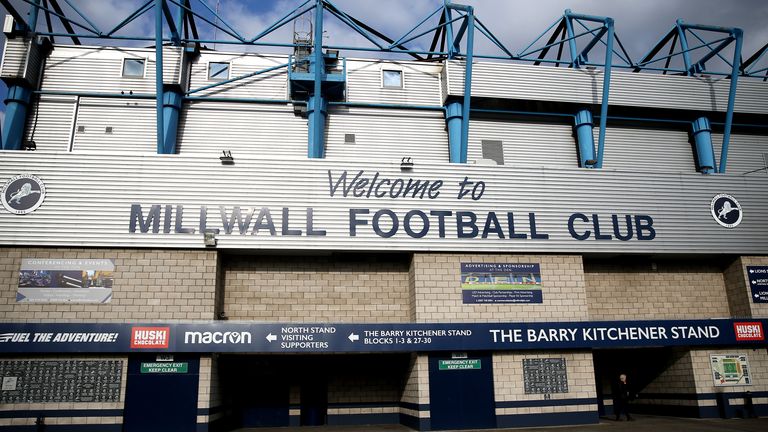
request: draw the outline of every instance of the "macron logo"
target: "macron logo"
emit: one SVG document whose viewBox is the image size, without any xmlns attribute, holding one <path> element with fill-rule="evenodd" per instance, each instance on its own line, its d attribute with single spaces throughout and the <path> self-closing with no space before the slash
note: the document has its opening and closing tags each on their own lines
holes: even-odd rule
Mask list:
<svg viewBox="0 0 768 432">
<path fill-rule="evenodd" d="M 169 348 L 169 335 L 170 331 L 169 327 L 132 327 L 130 348 L 135 349 L 144 349 Z"/>
<path fill-rule="evenodd" d="M 737 341 L 761 341 L 765 340 L 762 324 L 761 322 L 738 322 L 734 323 L 734 327 Z"/>
</svg>

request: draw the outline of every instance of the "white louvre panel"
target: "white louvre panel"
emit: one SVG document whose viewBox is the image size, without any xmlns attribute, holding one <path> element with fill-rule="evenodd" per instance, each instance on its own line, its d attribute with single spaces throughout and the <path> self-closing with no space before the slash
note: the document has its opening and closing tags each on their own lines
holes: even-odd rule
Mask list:
<svg viewBox="0 0 768 432">
<path fill-rule="evenodd" d="M 237 103 L 193 102 L 183 107 L 180 123 L 178 147 L 181 154 L 202 153 L 217 158 L 223 150 L 230 150 L 237 161 L 240 155 L 287 157 L 306 158 L 308 137 L 307 120 L 293 114 L 293 106 Z"/>
<path fill-rule="evenodd" d="M 347 67 L 348 82 L 347 91 L 347 100 L 351 102 L 358 102 L 421 105 L 442 105 L 440 75 L 441 65 L 417 64 L 410 62 L 347 60 Z M 402 71 L 403 88 L 382 88 L 382 69 Z"/>
<path fill-rule="evenodd" d="M 75 129 L 73 151 L 93 151 L 102 153 L 111 151 L 141 153 L 156 153 L 156 113 L 154 101 L 145 100 L 112 99 L 96 98 L 81 98 Z M 85 127 L 83 132 L 78 131 L 78 127 Z M 112 128 L 111 134 L 107 130 L 108 126 Z"/>
<path fill-rule="evenodd" d="M 120 247 L 204 248 L 199 222 L 200 206 L 208 206 L 207 228 L 223 228 L 219 206 L 224 206 L 229 216 L 235 206 L 246 209 L 269 207 L 277 227 L 275 236 L 263 229 L 254 235 L 250 229 L 241 235 L 236 226 L 231 234 L 219 233 L 217 249 L 351 250 L 497 252 L 528 252 L 705 253 L 764 254 L 768 247 L 768 176 L 706 176 L 696 173 L 648 173 L 635 170 L 629 171 L 523 167 L 499 167 L 470 165 L 417 163 L 412 172 L 403 172 L 398 165 L 380 163 L 277 158 L 266 156 L 235 156 L 236 164 L 228 167 L 207 156 L 121 154 L 118 158 L 99 154 L 3 151 L 0 178 L 6 179 L 21 173 L 32 173 L 44 181 L 48 192 L 42 205 L 32 213 L 22 216 L 0 211 L 0 240 L 5 245 Z M 502 221 L 508 211 L 514 212 L 519 231 L 527 230 L 527 212 L 536 212 L 537 232 L 550 234 L 550 239 L 457 238 L 456 217 L 446 217 L 444 239 L 438 236 L 436 218 L 432 217 L 430 233 L 421 238 L 412 238 L 401 229 L 389 239 L 376 236 L 371 225 L 374 211 L 390 208 L 401 220 L 409 210 L 471 211 L 477 214 L 481 228 L 487 211 L 497 211 Z M 438 198 L 430 199 L 329 195 L 329 170 L 336 177 L 345 169 L 354 177 L 360 169 L 369 180 L 379 171 L 380 178 L 443 181 Z M 567 221 L 572 213 L 599 214 L 606 233 L 610 228 L 610 214 L 653 216 L 656 239 L 646 241 L 617 241 L 575 240 L 568 232 Z M 183 227 L 196 229 L 196 234 L 172 233 L 156 233 L 129 233 L 130 211 L 133 203 L 141 204 L 145 218 L 150 205 L 184 205 Z M 744 210 L 744 219 L 736 229 L 722 228 L 712 217 L 709 204 L 714 195 L 726 192 L 736 197 Z M 290 228 L 305 230 L 306 207 L 314 208 L 314 228 L 326 230 L 326 236 L 281 235 L 282 207 L 290 208 Z M 466 178 L 487 183 L 482 199 L 458 198 L 459 184 Z M 350 236 L 350 211 L 354 208 L 371 209 L 355 236 Z M 580 233 L 592 224 L 578 223 Z"/>
<path fill-rule="evenodd" d="M 37 151 L 69 151 L 70 137 L 73 124 L 76 97 L 67 96 L 42 96 L 39 101 L 33 104 L 27 119 L 27 127 L 25 137 L 26 141 L 35 141 Z"/>
<path fill-rule="evenodd" d="M 389 162 L 399 165 L 403 157 L 411 157 L 416 165 L 422 162 L 447 162 L 449 158 L 445 122 L 442 112 L 336 107 L 330 110 L 328 122 L 326 160 L 361 160 Z M 344 134 L 355 134 L 355 144 L 344 142 Z"/>
<path fill-rule="evenodd" d="M 182 62 L 183 58 L 182 54 L 183 52 L 181 47 L 163 47 L 163 78 L 165 84 L 172 84 L 181 85 L 182 81 Z"/>
<path fill-rule="evenodd" d="M 114 93 L 131 92 L 145 94 L 155 94 L 155 54 L 153 49 L 55 46 L 46 63 L 42 86 L 43 90 Z M 122 77 L 123 58 L 145 59 L 145 77 Z M 164 59 L 164 68 L 167 74 L 178 72 L 180 51 L 172 49 L 163 50 L 167 55 Z M 166 77 L 166 82 L 174 81 L 170 77 Z"/>
<path fill-rule="evenodd" d="M 731 175 L 741 175 L 751 171 L 765 167 L 768 163 L 763 155 L 768 153 L 768 136 L 760 135 L 732 134 L 730 139 L 726 169 L 726 174 Z M 721 153 L 723 135 L 718 133 L 713 133 L 712 138 L 716 156 L 716 162 L 719 166 Z M 748 174 L 748 176 L 768 176 L 768 170 L 761 170 Z"/>
<path fill-rule="evenodd" d="M 479 62 L 473 64 L 472 96 L 596 104 L 601 102 L 603 70 L 572 69 L 520 64 L 488 63 Z M 718 111 L 726 112 L 730 81 L 722 77 L 710 78 L 677 76 L 648 73 L 636 73 L 613 69 L 611 79 L 610 104 L 615 105 Z M 768 83 L 752 79 L 740 78 L 735 103 L 735 111 L 766 114 L 768 110 Z M 449 95 L 463 95 L 464 62 L 449 61 L 447 74 L 449 78 L 448 89 Z"/>
<path fill-rule="evenodd" d="M 681 172 L 692 173 L 696 172 L 693 149 L 689 141 L 689 134 L 682 130 L 609 127 L 606 132 L 603 169 L 612 169 L 647 171 Z M 596 153 L 598 145 L 599 128 L 595 127 L 593 130 Z"/>
<path fill-rule="evenodd" d="M 482 160 L 482 140 L 497 140 L 502 141 L 505 165 L 517 167 L 578 167 L 578 159 L 576 149 L 576 144 L 572 136 L 571 127 L 567 125 L 538 123 L 529 123 L 509 121 L 471 120 L 470 125 L 468 151 L 467 159 L 469 163 L 481 164 L 490 163 Z"/>
<path fill-rule="evenodd" d="M 191 66 L 190 85 L 191 90 L 214 84 L 220 81 L 208 79 L 208 66 L 210 62 L 219 62 L 230 63 L 229 79 L 288 63 L 288 56 L 267 56 L 239 53 L 202 53 Z M 287 68 L 283 67 L 276 70 L 215 87 L 210 89 L 192 93 L 191 96 L 207 96 L 237 98 L 252 98 L 286 100 L 288 96 Z"/>
<path fill-rule="evenodd" d="M 5 78 L 23 78 L 25 71 L 27 54 L 30 41 L 22 38 L 15 38 L 11 39 L 5 38 L 5 44 L 2 62 L 0 66 L 0 77 Z"/>
</svg>

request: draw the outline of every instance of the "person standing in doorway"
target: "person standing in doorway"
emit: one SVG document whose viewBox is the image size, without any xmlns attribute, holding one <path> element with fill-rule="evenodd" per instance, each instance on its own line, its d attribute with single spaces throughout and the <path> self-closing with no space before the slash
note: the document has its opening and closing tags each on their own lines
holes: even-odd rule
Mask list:
<svg viewBox="0 0 768 432">
<path fill-rule="evenodd" d="M 620 421 L 622 414 L 626 415 L 627 421 L 633 420 L 629 413 L 629 403 L 637 397 L 627 380 L 627 374 L 620 374 L 617 389 L 617 396 L 615 402 L 615 409 L 616 421 Z"/>
</svg>

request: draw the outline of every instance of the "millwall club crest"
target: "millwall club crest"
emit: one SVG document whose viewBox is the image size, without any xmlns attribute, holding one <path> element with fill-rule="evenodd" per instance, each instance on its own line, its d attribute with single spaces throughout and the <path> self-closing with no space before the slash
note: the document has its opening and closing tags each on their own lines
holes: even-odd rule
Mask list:
<svg viewBox="0 0 768 432">
<path fill-rule="evenodd" d="M 729 228 L 734 228 L 741 223 L 743 214 L 741 206 L 735 198 L 727 194 L 718 194 L 711 200 L 711 213 L 713 218 L 722 226 Z"/>
<path fill-rule="evenodd" d="M 45 197 L 45 185 L 39 178 L 33 175 L 26 174 L 22 174 L 13 177 L 7 181 L 3 188 L 0 197 L 3 205 L 9 212 L 22 215 L 32 212 L 41 205 Z"/>
</svg>

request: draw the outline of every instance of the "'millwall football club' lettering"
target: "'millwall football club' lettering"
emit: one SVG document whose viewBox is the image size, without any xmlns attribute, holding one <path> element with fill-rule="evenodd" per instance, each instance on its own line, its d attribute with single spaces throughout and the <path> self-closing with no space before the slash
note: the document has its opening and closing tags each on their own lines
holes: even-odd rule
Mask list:
<svg viewBox="0 0 768 432">
<path fill-rule="evenodd" d="M 404 237 L 415 239 L 449 237 L 467 239 L 547 240 L 551 237 L 537 225 L 537 213 L 533 211 L 473 211 L 453 209 L 412 209 L 404 211 L 385 208 L 351 207 L 346 212 L 348 231 L 342 235 L 353 237 L 372 233 L 381 238 Z M 209 217 L 209 207 L 203 204 L 190 210 L 183 205 L 132 203 L 130 211 L 128 233 L 176 234 L 191 234 L 209 232 L 228 235 L 246 235 L 326 237 L 329 231 L 317 224 L 315 208 L 240 206 L 217 206 L 219 219 Z M 388 178 L 377 172 L 371 174 L 361 170 L 353 174 L 345 170 L 338 174 L 328 169 L 328 194 L 330 198 L 361 200 L 374 199 L 407 200 L 433 200 L 452 192 L 446 191 L 446 181 L 439 179 Z M 642 214 L 605 214 L 589 212 L 575 212 L 561 222 L 572 239 L 580 241 L 590 240 L 649 241 L 656 238 L 653 217 Z M 457 183 L 454 196 L 457 201 L 480 201 L 490 188 L 485 181 L 465 177 Z M 197 223 L 184 221 L 185 215 L 198 214 Z"/>
</svg>

